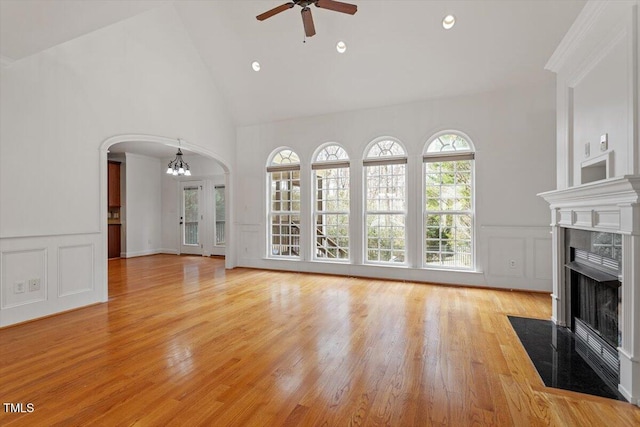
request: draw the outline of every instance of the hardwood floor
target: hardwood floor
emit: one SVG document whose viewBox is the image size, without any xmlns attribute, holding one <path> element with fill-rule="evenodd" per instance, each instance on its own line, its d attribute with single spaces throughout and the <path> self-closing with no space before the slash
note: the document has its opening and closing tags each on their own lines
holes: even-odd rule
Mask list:
<svg viewBox="0 0 640 427">
<path fill-rule="evenodd" d="M 505 315 L 550 318 L 549 295 L 243 269 L 224 271 L 223 260 L 198 257 L 157 256 L 109 261 L 109 302 L 44 319 L 0 330 L 0 399 L 4 402 L 33 404 L 33 413 L 0 413 L 0 425 L 121 426 L 131 425 L 174 426 L 415 425 L 504 425 L 609 426 L 640 425 L 640 409 L 627 403 L 544 387 Z"/>
</svg>

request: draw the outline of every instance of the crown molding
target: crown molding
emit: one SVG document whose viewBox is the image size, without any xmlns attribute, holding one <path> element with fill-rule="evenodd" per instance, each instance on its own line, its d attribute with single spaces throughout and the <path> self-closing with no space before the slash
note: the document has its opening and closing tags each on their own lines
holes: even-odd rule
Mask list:
<svg viewBox="0 0 640 427">
<path fill-rule="evenodd" d="M 609 2 L 605 0 L 590 0 L 584 7 L 546 64 L 544 69 L 557 73 L 563 66 L 568 57 L 574 52 L 586 36 Z"/>
</svg>

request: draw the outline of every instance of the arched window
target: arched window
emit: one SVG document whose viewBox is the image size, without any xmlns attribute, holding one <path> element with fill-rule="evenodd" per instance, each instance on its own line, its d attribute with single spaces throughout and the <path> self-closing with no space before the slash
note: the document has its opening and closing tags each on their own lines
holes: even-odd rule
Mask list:
<svg viewBox="0 0 640 427">
<path fill-rule="evenodd" d="M 290 149 L 281 149 L 272 156 L 267 169 L 267 176 L 269 184 L 269 202 L 268 207 L 269 227 L 268 238 L 269 256 L 275 257 L 300 258 L 300 160 L 298 155 Z"/>
<path fill-rule="evenodd" d="M 349 158 L 346 152 L 340 145 L 330 144 L 322 147 L 317 153 L 312 164 L 314 188 L 314 259 L 349 261 L 349 225 L 350 201 Z"/>
<path fill-rule="evenodd" d="M 371 143 L 367 151 L 363 162 L 364 170 L 365 194 L 365 226 L 366 262 L 375 263 L 405 263 L 406 255 L 406 234 L 405 230 L 406 216 L 406 168 L 407 158 L 406 151 L 399 141 L 392 138 L 380 138 Z"/>
<path fill-rule="evenodd" d="M 424 267 L 467 269 L 474 269 L 474 152 L 472 144 L 466 136 L 456 132 L 446 132 L 437 135 L 429 140 L 425 147 L 423 158 L 424 172 L 424 203 L 423 210 L 424 232 Z"/>
</svg>

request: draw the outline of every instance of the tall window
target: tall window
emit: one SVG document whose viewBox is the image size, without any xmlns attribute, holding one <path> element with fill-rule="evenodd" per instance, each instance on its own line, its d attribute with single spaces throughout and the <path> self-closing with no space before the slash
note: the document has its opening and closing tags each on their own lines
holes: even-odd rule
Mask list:
<svg viewBox="0 0 640 427">
<path fill-rule="evenodd" d="M 469 269 L 474 267 L 474 203 L 473 199 L 474 189 L 474 154 L 472 144 L 460 134 L 446 133 L 436 137 L 427 144 L 423 157 L 424 171 L 424 236 L 425 240 L 424 253 L 424 263 L 426 267 L 460 268 Z"/>
<path fill-rule="evenodd" d="M 349 260 L 349 216 L 350 208 L 349 157 L 343 148 L 335 144 L 324 146 L 317 154 L 312 165 L 314 186 L 314 255 L 315 259 Z"/>
<path fill-rule="evenodd" d="M 300 163 L 298 155 L 290 149 L 283 149 L 274 154 L 267 170 L 269 185 L 269 207 L 268 211 L 269 221 L 269 254 L 273 257 L 300 258 Z"/>
<path fill-rule="evenodd" d="M 226 208 L 225 203 L 225 185 L 219 185 L 214 187 L 215 207 L 215 246 L 225 246 L 225 212 Z"/>
<path fill-rule="evenodd" d="M 366 154 L 364 162 L 365 190 L 365 221 L 366 261 L 374 263 L 404 263 L 406 256 L 406 235 L 405 231 L 406 213 L 406 151 L 398 141 L 391 139 L 382 139 L 373 143 Z"/>
</svg>

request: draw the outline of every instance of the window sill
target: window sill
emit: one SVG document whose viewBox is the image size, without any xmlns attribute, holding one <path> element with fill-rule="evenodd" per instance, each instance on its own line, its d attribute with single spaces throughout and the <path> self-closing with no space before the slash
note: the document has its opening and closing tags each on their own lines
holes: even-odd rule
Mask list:
<svg viewBox="0 0 640 427">
<path fill-rule="evenodd" d="M 482 272 L 474 268 L 461 268 L 451 267 L 431 266 L 421 266 L 423 267 L 419 267 L 419 269 L 429 271 L 455 272 L 466 273 L 466 272 L 473 273 L 482 273 Z"/>
</svg>

